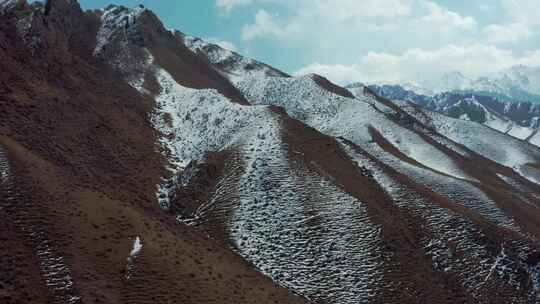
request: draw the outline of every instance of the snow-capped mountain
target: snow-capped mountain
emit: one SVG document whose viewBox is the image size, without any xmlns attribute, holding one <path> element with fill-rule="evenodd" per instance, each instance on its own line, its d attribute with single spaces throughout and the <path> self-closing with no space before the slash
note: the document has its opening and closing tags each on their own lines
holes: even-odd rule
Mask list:
<svg viewBox="0 0 540 304">
<path fill-rule="evenodd" d="M 470 78 L 457 71 L 446 73 L 439 76 L 425 78 L 419 77 L 414 81 L 404 81 L 396 83 L 390 83 L 382 82 L 371 84 L 376 86 L 394 85 L 398 85 L 405 89 L 422 95 L 431 96 L 443 93 L 450 92 L 470 93 L 495 97 L 507 101 L 516 101 L 540 103 L 540 67 L 531 67 L 521 65 L 506 69 L 492 75 L 475 78 Z"/>
<path fill-rule="evenodd" d="M 529 94 L 536 95 L 540 95 L 540 66 L 533 67 L 520 65 L 502 71 L 498 73 L 488 81 L 487 87 L 483 89 L 487 91 L 499 92 L 514 98 L 519 98 L 519 96 L 514 96 L 513 91 L 523 91 Z M 480 82 L 476 84 L 480 90 L 481 89 Z"/>
<path fill-rule="evenodd" d="M 392 100 L 408 101 L 422 106 L 426 108 L 446 115 L 455 118 L 473 121 L 479 123 L 484 124 L 492 128 L 515 137 L 529 142 L 535 145 L 540 145 L 540 135 L 538 135 L 539 126 L 538 121 L 540 117 L 540 105 L 535 104 L 528 102 L 519 102 L 503 101 L 496 97 L 488 96 L 478 93 L 448 92 L 433 95 L 433 96 L 417 94 L 398 85 L 387 85 L 379 86 L 373 85 L 368 87 L 379 95 Z M 353 90 L 358 86 L 354 84 L 347 87 Z"/>
<path fill-rule="evenodd" d="M 23 1 L 3 6 L 0 16 L 0 248 L 6 257 L 0 260 L 0 295 L 5 303 L 446 303 L 536 303 L 540 298 L 540 148 L 471 120 L 478 118 L 469 110 L 461 121 L 414 104 L 380 97 L 374 89 L 360 85 L 345 89 L 318 75 L 292 77 L 269 66 L 199 39 L 166 29 L 155 14 L 143 7 L 129 8 L 112 5 L 100 11 L 83 11 L 75 0 L 51 0 L 29 4 Z M 456 106 L 494 116 L 499 115 L 471 97 Z"/>
<path fill-rule="evenodd" d="M 431 92 L 431 94 L 436 94 L 442 92 L 457 90 L 461 91 L 472 87 L 472 80 L 465 77 L 462 73 L 458 71 L 443 73 L 440 77 L 424 78 L 419 80 L 413 85 L 406 83 L 403 85 L 411 89 L 419 88 L 423 88 L 427 92 Z"/>
</svg>

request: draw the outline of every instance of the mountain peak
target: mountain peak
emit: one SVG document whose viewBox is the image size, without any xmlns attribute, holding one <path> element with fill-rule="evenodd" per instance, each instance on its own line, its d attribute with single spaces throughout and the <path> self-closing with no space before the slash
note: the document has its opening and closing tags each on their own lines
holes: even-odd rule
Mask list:
<svg viewBox="0 0 540 304">
<path fill-rule="evenodd" d="M 134 8 L 128 8 L 124 6 L 108 5 L 101 13 L 100 20 L 101 18 L 101 26 L 97 35 L 97 43 L 94 51 L 94 55 L 101 53 L 108 43 L 109 44 L 116 34 L 122 31 L 129 31 L 131 26 L 135 25 L 136 19 L 147 10 L 141 5 Z"/>
<path fill-rule="evenodd" d="M 252 77 L 257 76 L 286 77 L 290 77 L 289 75 L 273 67 L 253 59 L 242 56 L 235 52 L 224 48 L 217 44 L 206 41 L 200 38 L 187 35 L 179 31 L 175 30 L 174 32 L 192 52 L 203 57 L 211 63 L 233 82 L 239 81 L 243 78 L 248 76 Z"/>
</svg>

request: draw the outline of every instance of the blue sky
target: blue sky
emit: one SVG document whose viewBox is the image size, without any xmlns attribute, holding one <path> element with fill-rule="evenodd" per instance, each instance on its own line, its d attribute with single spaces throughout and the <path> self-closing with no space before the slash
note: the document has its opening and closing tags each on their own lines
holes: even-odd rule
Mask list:
<svg viewBox="0 0 540 304">
<path fill-rule="evenodd" d="M 540 21 L 537 11 L 540 6 L 540 0 L 297 0 L 182 0 L 178 1 L 160 0 L 79 0 L 84 9 L 103 8 L 111 2 L 128 6 L 142 4 L 156 13 L 168 27 L 178 29 L 188 34 L 218 42 L 243 54 L 268 63 L 292 74 L 313 72 L 322 74 L 339 83 L 358 81 L 366 82 L 415 80 L 421 78 L 437 77 L 447 72 L 460 71 L 467 76 L 474 77 L 491 74 L 514 65 L 540 65 Z"/>
</svg>

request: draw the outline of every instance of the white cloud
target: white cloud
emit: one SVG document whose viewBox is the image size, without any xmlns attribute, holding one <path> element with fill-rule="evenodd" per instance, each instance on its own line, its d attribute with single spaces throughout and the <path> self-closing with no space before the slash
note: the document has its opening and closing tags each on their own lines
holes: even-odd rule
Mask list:
<svg viewBox="0 0 540 304">
<path fill-rule="evenodd" d="M 476 44 L 467 47 L 448 45 L 434 50 L 410 49 L 400 54 L 370 52 L 359 59 L 357 63 L 349 66 L 339 65 L 327 65 L 315 63 L 299 70 L 295 74 L 315 73 L 320 74 L 340 84 L 358 81 L 370 83 L 375 82 L 395 82 L 420 78 L 427 79 L 458 70 L 470 77 L 476 77 L 495 72 L 520 64 L 529 65 L 540 65 L 540 51 L 528 52 L 520 56 L 511 51 L 491 46 Z"/>
<path fill-rule="evenodd" d="M 225 49 L 232 51 L 237 51 L 237 48 L 235 44 L 229 41 L 224 40 L 217 38 L 205 38 L 204 40 L 210 43 L 216 44 L 217 45 Z"/>
<path fill-rule="evenodd" d="M 540 0 L 502 0 L 503 6 L 508 13 L 513 19 L 514 21 L 518 22 L 532 26 L 540 26 L 540 14 L 538 11 L 540 8 Z"/>
<path fill-rule="evenodd" d="M 483 30 L 486 40 L 490 43 L 495 43 L 495 44 L 508 42 L 515 43 L 531 37 L 533 33 L 529 27 L 521 23 L 512 23 L 507 25 L 503 25 L 493 24 L 486 27 Z"/>
<path fill-rule="evenodd" d="M 420 18 L 421 21 L 425 22 L 427 26 L 436 26 L 439 28 L 448 30 L 455 28 L 464 30 L 469 31 L 475 29 L 477 25 L 477 23 L 475 19 L 469 16 L 464 17 L 457 13 L 442 7 L 436 3 L 431 1 L 427 1 L 422 4 L 428 9 L 428 14 Z"/>
<path fill-rule="evenodd" d="M 392 31 L 407 31 L 413 40 L 419 32 L 428 32 L 433 36 L 440 36 L 440 31 L 449 36 L 452 31 L 472 31 L 476 29 L 477 23 L 475 19 L 469 16 L 463 16 L 447 9 L 431 1 L 423 0 L 313 0 L 293 0 L 289 1 L 269 0 L 250 0 L 254 3 L 272 2 L 281 4 L 293 13 L 287 18 L 276 18 L 264 10 L 259 10 L 256 14 L 252 23 L 245 25 L 242 31 L 243 40 L 250 40 L 262 37 L 277 37 L 288 42 L 305 40 L 320 39 L 322 43 L 341 43 L 335 38 L 346 36 L 358 36 L 366 32 L 385 32 L 396 36 Z"/>
<path fill-rule="evenodd" d="M 468 13 L 453 11 L 436 0 L 217 0 L 217 5 L 226 10 L 249 5 L 258 9 L 251 22 L 244 25 L 241 32 L 243 43 L 253 48 L 262 39 L 268 39 L 291 52 L 280 56 L 300 56 L 298 62 L 315 62 L 301 69 L 297 73 L 319 73 L 339 83 L 354 81 L 390 81 L 413 80 L 423 77 L 437 77 L 442 73 L 460 71 L 471 77 L 481 76 L 517 64 L 540 64 L 540 51 L 526 51 L 539 49 L 537 35 L 540 19 L 536 10 L 540 7 L 540 0 L 486 0 L 468 3 L 466 12 L 478 14 L 478 19 Z M 291 62 L 287 59 L 281 62 Z"/>
<path fill-rule="evenodd" d="M 351 18 L 395 18 L 399 16 L 405 16 L 411 14 L 411 0 L 364 0 L 360 1 L 356 0 L 336 0 L 332 1 L 328 0 L 309 0 L 307 1 L 301 1 L 303 8 L 311 9 L 315 14 L 325 16 L 325 18 L 343 20 L 347 20 Z"/>
<path fill-rule="evenodd" d="M 251 4 L 255 1 L 253 0 L 216 0 L 216 6 L 225 10 L 225 11 L 229 12 L 233 9 L 239 6 L 246 6 Z"/>
<path fill-rule="evenodd" d="M 298 7 L 330 15 L 335 18 L 341 19 L 345 19 L 353 17 L 376 17 L 391 18 L 409 14 L 411 10 L 411 2 L 414 0 L 364 0 L 360 1 L 356 0 L 216 0 L 216 6 L 227 11 L 240 7 L 264 3 L 271 3 L 278 4 L 285 7 Z"/>
<path fill-rule="evenodd" d="M 252 24 L 245 25 L 242 30 L 242 39 L 246 40 L 250 40 L 259 36 L 272 35 L 276 36 L 280 36 L 282 32 L 278 25 L 275 22 L 272 15 L 264 10 L 260 10 L 256 13 L 254 23 Z"/>
</svg>

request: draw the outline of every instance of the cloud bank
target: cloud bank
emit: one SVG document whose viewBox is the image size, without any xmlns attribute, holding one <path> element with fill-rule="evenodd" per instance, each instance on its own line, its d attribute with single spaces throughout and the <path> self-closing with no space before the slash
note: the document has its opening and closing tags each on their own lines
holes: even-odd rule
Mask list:
<svg viewBox="0 0 540 304">
<path fill-rule="evenodd" d="M 441 1 L 418 0 L 251 0 L 217 0 L 216 6 L 227 12 L 250 9 L 254 12 L 251 21 L 244 24 L 240 33 L 243 43 L 247 45 L 264 42 L 286 46 L 294 50 L 295 54 L 276 54 L 276 56 L 302 56 L 310 61 L 296 68 L 294 74 L 315 73 L 324 75 L 337 83 L 395 81 L 413 81 L 419 77 L 436 77 L 447 72 L 460 71 L 471 78 L 493 73 L 517 64 L 540 65 L 540 38 L 537 33 L 540 29 L 540 19 L 537 14 L 538 0 L 505 0 L 491 1 L 479 0 L 466 5 L 464 10 L 452 10 Z"/>
</svg>

